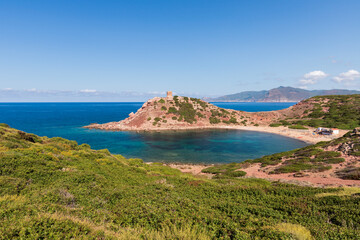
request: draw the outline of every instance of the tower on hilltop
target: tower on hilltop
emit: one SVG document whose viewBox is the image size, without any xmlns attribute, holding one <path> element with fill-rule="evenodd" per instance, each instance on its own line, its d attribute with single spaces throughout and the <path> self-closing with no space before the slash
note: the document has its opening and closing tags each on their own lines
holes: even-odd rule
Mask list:
<svg viewBox="0 0 360 240">
<path fill-rule="evenodd" d="M 172 100 L 173 98 L 172 91 L 167 91 L 167 99 Z"/>
</svg>

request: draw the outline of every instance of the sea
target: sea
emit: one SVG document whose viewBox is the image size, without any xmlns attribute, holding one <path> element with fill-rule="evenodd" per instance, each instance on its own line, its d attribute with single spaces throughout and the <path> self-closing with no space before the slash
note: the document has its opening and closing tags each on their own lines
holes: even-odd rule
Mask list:
<svg viewBox="0 0 360 240">
<path fill-rule="evenodd" d="M 103 103 L 0 103 L 0 123 L 6 123 L 17 129 L 42 136 L 55 137 L 61 137 L 76 141 L 80 144 L 87 143 L 94 149 L 107 149 L 114 154 L 120 154 L 128 158 L 140 158 L 147 162 L 182 163 L 205 164 L 212 164 L 236 162 L 257 158 L 278 152 L 286 151 L 306 146 L 307 144 L 299 140 L 274 134 L 240 130 L 205 130 L 183 131 L 149 132 L 120 132 L 86 129 L 82 127 L 94 123 L 103 123 L 125 119 L 131 112 L 135 112 L 142 106 L 143 102 L 125 102 Z M 212 103 L 223 108 L 253 112 L 278 110 L 286 108 L 296 103 L 223 103 Z"/>
</svg>

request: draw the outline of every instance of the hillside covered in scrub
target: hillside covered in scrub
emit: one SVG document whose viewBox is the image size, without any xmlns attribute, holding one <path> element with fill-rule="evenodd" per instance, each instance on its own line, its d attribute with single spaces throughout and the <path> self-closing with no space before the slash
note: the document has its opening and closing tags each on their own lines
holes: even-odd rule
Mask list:
<svg viewBox="0 0 360 240">
<path fill-rule="evenodd" d="M 202 170 L 202 172 L 215 174 L 219 179 L 223 176 L 242 176 L 247 175 L 264 178 L 291 179 L 304 180 L 325 185 L 355 185 L 360 186 L 360 129 L 354 129 L 354 130 L 337 139 L 326 142 L 322 142 L 299 149 L 275 154 L 252 160 L 248 160 L 241 163 L 234 163 L 210 167 Z"/>
<path fill-rule="evenodd" d="M 185 174 L 158 163 L 146 164 L 139 159 L 126 159 L 120 155 L 111 155 L 108 150 L 92 150 L 88 144 L 79 145 L 75 142 L 60 138 L 40 137 L 11 128 L 4 124 L 0 124 L 0 239 L 186 239 L 348 239 L 356 239 L 360 234 L 360 214 L 358 189 L 332 189 L 303 187 L 256 179 L 243 178 L 228 174 L 216 179 L 202 178 Z"/>
<path fill-rule="evenodd" d="M 274 127 L 283 126 L 293 129 L 306 129 L 309 127 L 325 127 L 345 129 L 351 129 L 360 126 L 360 95 L 332 95 L 315 97 L 302 101 L 297 104 L 286 109 L 276 111 L 264 112 L 246 112 L 220 108 L 212 104 L 196 98 L 180 97 L 176 96 L 163 98 L 157 97 L 149 100 L 135 113 L 131 113 L 127 119 L 117 122 L 113 122 L 102 124 L 92 124 L 86 127 L 107 130 L 169 130 L 211 128 L 232 128 L 249 126 L 256 127 L 267 126 Z"/>
</svg>

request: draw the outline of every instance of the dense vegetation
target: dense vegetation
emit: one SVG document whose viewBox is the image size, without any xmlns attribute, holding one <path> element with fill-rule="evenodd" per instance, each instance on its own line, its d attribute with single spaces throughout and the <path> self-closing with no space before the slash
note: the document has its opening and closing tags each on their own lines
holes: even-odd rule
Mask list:
<svg viewBox="0 0 360 240">
<path fill-rule="evenodd" d="M 216 179 L 201 178 L 183 174 L 179 171 L 159 164 L 145 164 L 139 159 L 126 159 L 119 155 L 111 155 L 108 150 L 93 151 L 87 144 L 79 145 L 75 142 L 59 138 L 40 137 L 13 129 L 5 125 L 0 125 L 0 239 L 69 239 L 73 238 L 100 239 L 250 239 L 288 239 L 299 238 L 308 239 L 312 236 L 316 239 L 356 239 L 360 234 L 360 205 L 358 197 L 340 189 L 322 189 L 296 186 L 254 179 L 238 178 L 243 173 L 231 174 L 231 167 L 225 170 L 226 174 Z"/>
<path fill-rule="evenodd" d="M 344 129 L 352 129 L 360 126 L 360 95 L 342 95 L 320 96 L 314 97 L 303 101 L 304 104 L 308 103 L 311 108 L 304 110 L 303 114 L 294 119 L 291 118 L 289 119 L 279 121 L 272 124 L 269 126 L 275 127 L 283 125 L 284 126 L 289 126 L 289 128 L 300 129 L 307 129 L 302 126 L 319 127 L 337 128 Z"/>
<path fill-rule="evenodd" d="M 209 111 L 209 104 L 197 98 L 193 98 L 183 97 L 174 96 L 173 100 L 167 100 L 161 99 L 157 102 L 163 105 L 168 102 L 171 107 L 161 106 L 161 110 L 166 111 L 167 114 L 171 114 L 176 115 L 171 118 L 173 120 L 177 120 L 180 122 L 184 121 L 191 124 L 196 123 L 198 119 L 207 118 L 205 111 Z M 210 109 L 211 115 L 209 118 L 209 123 L 213 124 L 217 124 L 222 122 L 226 124 L 239 124 L 234 116 L 230 116 L 230 112 L 224 109 L 215 107 L 218 110 Z M 153 125 L 158 125 L 158 121 L 154 120 Z"/>
<path fill-rule="evenodd" d="M 328 142 L 322 142 L 299 149 L 280 153 L 277 153 L 252 160 L 248 160 L 241 163 L 234 163 L 210 167 L 203 170 L 204 173 L 210 173 L 215 174 L 217 178 L 233 174 L 234 172 L 241 171 L 240 169 L 245 168 L 254 163 L 261 163 L 261 167 L 274 166 L 274 170 L 268 173 L 272 174 L 285 173 L 294 173 L 301 178 L 301 173 L 312 172 L 320 172 L 328 170 L 332 168 L 332 164 L 336 164 L 344 162 L 345 160 L 341 155 L 341 150 L 345 155 L 354 156 L 360 156 L 360 133 L 358 129 L 354 129 L 354 131 L 348 133 L 342 137 Z M 354 162 L 354 166 L 349 165 L 346 169 L 337 172 L 338 176 L 344 179 L 349 179 L 360 180 L 360 168 L 356 167 Z M 327 147 L 337 147 L 337 151 L 333 151 L 325 150 Z"/>
</svg>

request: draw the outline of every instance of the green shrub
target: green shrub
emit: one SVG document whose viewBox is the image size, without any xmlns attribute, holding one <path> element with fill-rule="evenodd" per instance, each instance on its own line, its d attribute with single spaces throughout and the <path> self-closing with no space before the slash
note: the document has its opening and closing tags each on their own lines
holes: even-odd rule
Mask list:
<svg viewBox="0 0 360 240">
<path fill-rule="evenodd" d="M 195 109 L 194 109 L 192 104 L 190 103 L 181 103 L 179 109 L 179 113 L 183 119 L 187 122 L 191 124 L 196 121 L 195 117 L 196 113 Z"/>
<path fill-rule="evenodd" d="M 164 105 L 163 107 L 162 105 L 161 110 L 166 111 L 167 109 Z"/>
<path fill-rule="evenodd" d="M 282 165 L 274 170 L 275 173 L 287 173 L 298 172 L 304 170 L 309 170 L 313 168 L 313 166 L 312 164 L 304 163 L 293 163 L 295 164 L 283 165 Z"/>
<path fill-rule="evenodd" d="M 220 173 L 225 171 L 220 168 L 215 166 L 211 167 L 209 167 L 201 170 L 201 172 L 206 173 L 207 173 L 215 174 Z"/>
<path fill-rule="evenodd" d="M 165 102 L 165 100 L 163 99 L 161 99 L 157 102 L 164 104 Z"/>
<path fill-rule="evenodd" d="M 205 116 L 199 112 L 197 112 L 196 115 L 200 118 L 205 118 Z"/>
<path fill-rule="evenodd" d="M 0 123 L 0 127 L 9 128 L 11 127 L 9 125 L 4 123 Z"/>
<path fill-rule="evenodd" d="M 285 120 L 281 120 L 279 121 L 283 126 L 287 126 L 292 125 L 291 123 Z"/>
<path fill-rule="evenodd" d="M 219 119 L 215 117 L 210 117 L 209 120 L 210 124 L 216 124 L 220 123 L 220 119 Z"/>
<path fill-rule="evenodd" d="M 316 158 L 322 158 L 320 159 L 329 158 L 340 157 L 341 155 L 341 153 L 340 152 L 330 151 L 325 151 L 321 152 L 315 155 Z"/>
<path fill-rule="evenodd" d="M 237 118 L 231 117 L 229 121 L 229 122 L 233 124 L 237 124 L 238 123 L 236 119 Z"/>
<path fill-rule="evenodd" d="M 340 170 L 336 172 L 335 172 L 337 176 L 343 179 L 358 180 L 360 180 L 360 167 L 347 167 L 347 168 Z"/>
<path fill-rule="evenodd" d="M 309 129 L 305 127 L 300 125 L 292 125 L 287 128 L 294 129 L 307 130 Z"/>
<path fill-rule="evenodd" d="M 343 158 L 324 158 L 326 159 L 322 158 L 315 158 L 310 160 L 313 162 L 332 164 L 335 164 L 344 162 L 346 160 Z"/>
<path fill-rule="evenodd" d="M 230 177 L 242 177 L 246 175 L 247 173 L 243 171 L 228 171 L 230 172 L 225 172 L 223 175 Z"/>
<path fill-rule="evenodd" d="M 273 127 L 278 127 L 282 125 L 279 123 L 273 123 L 268 126 Z"/>
<path fill-rule="evenodd" d="M 355 156 L 360 156 L 360 151 L 355 151 L 357 152 L 351 152 L 350 155 Z"/>
<path fill-rule="evenodd" d="M 177 114 L 178 112 L 178 110 L 174 107 L 169 107 L 168 112 L 169 113 Z"/>
</svg>

